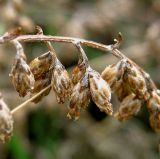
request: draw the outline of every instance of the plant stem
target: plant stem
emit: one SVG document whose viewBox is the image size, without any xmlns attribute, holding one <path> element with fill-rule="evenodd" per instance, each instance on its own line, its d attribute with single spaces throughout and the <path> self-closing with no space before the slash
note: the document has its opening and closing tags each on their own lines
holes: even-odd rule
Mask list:
<svg viewBox="0 0 160 159">
<path fill-rule="evenodd" d="M 11 111 L 11 114 L 14 114 L 19 110 L 23 108 L 30 102 L 36 98 L 44 92 L 53 85 L 51 84 L 49 85 L 42 90 L 38 93 L 32 97 L 30 98 L 26 101 L 19 105 Z"/>
</svg>

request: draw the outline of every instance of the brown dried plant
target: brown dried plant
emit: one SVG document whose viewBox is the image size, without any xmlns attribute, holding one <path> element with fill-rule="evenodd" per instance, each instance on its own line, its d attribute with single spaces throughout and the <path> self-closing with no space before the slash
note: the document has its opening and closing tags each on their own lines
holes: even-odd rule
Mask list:
<svg viewBox="0 0 160 159">
<path fill-rule="evenodd" d="M 10 77 L 14 87 L 21 97 L 24 97 L 29 92 L 31 97 L 28 100 L 21 104 L 11 111 L 9 109 L 0 95 L 0 140 L 3 142 L 7 141 L 11 136 L 13 128 L 13 122 L 12 115 L 25 106 L 30 102 L 38 103 L 43 97 L 49 94 L 52 88 L 56 95 L 58 103 L 64 103 L 67 98 L 69 101 L 69 111 L 67 115 L 68 118 L 76 120 L 80 117 L 81 110 L 85 109 L 88 105 L 91 99 L 92 99 L 99 109 L 109 115 L 113 114 L 113 110 L 111 102 L 111 93 L 114 93 L 117 97 L 120 103 L 118 111 L 114 113 L 114 115 L 118 120 L 123 121 L 128 119 L 137 114 L 143 105 L 147 105 L 150 115 L 150 122 L 151 126 L 156 132 L 160 132 L 160 100 L 159 91 L 150 77 L 143 69 L 123 54 L 118 49 L 122 40 L 122 36 L 119 32 L 117 39 L 115 39 L 115 44 L 109 45 L 105 45 L 91 41 L 77 38 L 56 36 L 48 36 L 44 35 L 42 29 L 38 26 L 36 27 L 37 35 L 20 35 L 20 28 L 8 32 L 0 37 L 0 44 L 11 43 L 16 47 L 16 54 L 14 63 L 11 70 Z M 65 68 L 58 59 L 55 51 L 51 43 L 52 42 L 57 42 L 72 43 L 77 48 L 79 60 L 78 61 L 78 65 L 73 70 L 70 78 Z M 117 63 L 107 66 L 101 74 L 91 68 L 87 57 L 82 47 L 83 45 L 99 49 L 103 51 L 109 52 L 120 60 Z M 44 53 L 27 64 L 26 56 L 23 49 L 21 42 L 37 42 L 39 41 L 45 43 L 48 49 L 48 52 Z"/>
</svg>

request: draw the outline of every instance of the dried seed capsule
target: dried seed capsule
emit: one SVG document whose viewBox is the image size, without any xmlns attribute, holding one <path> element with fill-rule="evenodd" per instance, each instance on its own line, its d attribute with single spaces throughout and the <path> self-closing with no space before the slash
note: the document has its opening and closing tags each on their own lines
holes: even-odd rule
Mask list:
<svg viewBox="0 0 160 159">
<path fill-rule="evenodd" d="M 86 71 L 86 67 L 84 63 L 82 62 L 83 63 L 79 63 L 78 66 L 75 67 L 72 72 L 72 78 L 71 79 L 73 84 L 76 85 L 83 76 L 84 75 Z"/>
<path fill-rule="evenodd" d="M 14 42 L 15 45 L 17 49 L 17 53 L 15 57 L 15 61 L 12 67 L 11 71 L 9 75 L 14 86 L 16 90 L 19 94 L 19 96 L 24 97 L 27 93 L 28 92 L 33 89 L 35 80 L 34 81 L 34 77 L 30 69 L 30 68 L 26 62 L 26 57 L 23 51 L 23 49 L 20 43 L 18 42 Z"/>
<path fill-rule="evenodd" d="M 160 132 L 160 96 L 156 93 L 158 92 L 153 91 L 151 94 L 151 98 L 149 100 L 147 104 L 147 108 L 149 109 L 150 115 L 150 124 L 153 129 L 157 132 Z"/>
<path fill-rule="evenodd" d="M 107 80 L 107 82 L 111 87 L 113 84 L 113 82 L 114 84 L 117 79 L 118 69 L 117 65 L 114 64 L 112 65 L 107 66 L 103 72 L 102 72 L 101 76 L 106 82 Z"/>
<path fill-rule="evenodd" d="M 6 104 L 3 100 L 0 92 L 0 141 L 4 143 L 5 142 L 9 140 L 11 138 L 13 129 L 13 119 L 9 109 Z"/>
<path fill-rule="evenodd" d="M 99 108 L 102 111 L 108 114 L 108 115 L 112 115 L 113 111 L 112 106 L 110 102 L 111 96 L 111 91 L 109 86 L 107 82 L 101 78 L 100 74 L 97 72 L 91 69 L 89 71 L 89 77 L 90 87 L 91 95 L 93 100 Z"/>
<path fill-rule="evenodd" d="M 126 83 L 133 93 L 135 93 L 139 99 L 143 99 L 147 100 L 149 98 L 149 94 L 147 88 L 145 80 L 141 72 L 132 64 L 128 61 L 127 60 L 127 64 L 125 72 L 123 78 L 124 82 L 126 82 Z"/>
<path fill-rule="evenodd" d="M 70 99 L 70 108 L 69 112 L 67 116 L 70 118 L 77 119 L 80 117 L 80 113 L 81 109 L 85 109 L 88 105 L 90 101 L 90 91 L 89 87 L 88 72 L 85 73 L 85 74 L 77 84 L 73 87 Z"/>
<path fill-rule="evenodd" d="M 53 60 L 53 56 L 51 52 L 47 52 L 36 58 L 32 61 L 31 60 L 30 67 L 35 79 L 34 89 L 31 92 L 31 96 L 35 95 L 36 94 L 46 87 L 51 83 L 52 75 L 52 71 L 51 67 Z M 38 103 L 43 97 L 48 95 L 51 89 L 49 89 L 47 90 L 35 99 L 33 101 L 34 103 Z"/>
<path fill-rule="evenodd" d="M 141 102 L 140 100 L 136 98 L 136 95 L 132 93 L 133 94 L 131 94 L 124 98 L 117 113 L 116 112 L 114 116 L 117 118 L 118 118 L 118 120 L 122 121 L 127 120 L 138 113 L 141 107 Z"/>
<path fill-rule="evenodd" d="M 32 61 L 31 61 L 29 65 L 33 74 L 34 74 L 35 79 L 41 78 L 44 74 L 48 72 L 50 68 L 53 61 L 53 57 L 51 52 L 50 51 L 46 53 L 45 53 L 42 55 L 36 58 Z"/>
<path fill-rule="evenodd" d="M 64 103 L 65 99 L 65 98 L 69 97 L 71 86 L 71 84 L 69 76 L 66 70 L 59 60 L 56 57 L 55 61 L 55 65 L 54 65 L 52 78 L 53 88 L 56 94 L 58 103 Z"/>
<path fill-rule="evenodd" d="M 160 112 L 158 109 L 158 111 L 150 114 L 150 124 L 153 130 L 157 132 L 160 132 Z"/>
<path fill-rule="evenodd" d="M 52 75 L 52 71 L 50 71 L 46 73 L 42 76 L 42 78 L 37 79 L 35 82 L 34 88 L 35 89 L 31 90 L 31 96 L 33 96 L 49 85 L 51 83 Z M 47 96 L 50 92 L 51 88 L 48 88 L 48 89 L 32 101 L 32 102 L 37 103 L 45 96 Z"/>
</svg>

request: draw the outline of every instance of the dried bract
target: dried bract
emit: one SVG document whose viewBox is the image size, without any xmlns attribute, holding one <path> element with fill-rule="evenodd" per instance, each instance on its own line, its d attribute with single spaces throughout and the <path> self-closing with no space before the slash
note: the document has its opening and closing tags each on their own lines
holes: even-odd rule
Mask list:
<svg viewBox="0 0 160 159">
<path fill-rule="evenodd" d="M 139 99 L 143 99 L 147 100 L 149 98 L 149 94 L 147 88 L 145 79 L 141 72 L 138 70 L 139 69 L 135 67 L 137 66 L 134 66 L 131 62 L 127 61 L 127 63 L 123 79 L 125 80 L 123 81 L 127 83 L 125 84 L 130 88 L 132 92 L 136 94 Z"/>
<path fill-rule="evenodd" d="M 0 94 L 0 141 L 4 143 L 5 142 L 9 140 L 11 138 L 13 129 L 13 119 L 9 109 L 5 102 L 4 102 L 2 98 L 1 93 Z"/>
<path fill-rule="evenodd" d="M 90 101 L 90 91 L 89 87 L 88 72 L 86 72 L 84 76 L 81 79 L 74 87 L 71 94 L 70 101 L 70 108 L 69 112 L 67 116 L 70 118 L 74 119 L 78 119 L 79 118 L 81 109 L 85 109 L 88 105 Z"/>
<path fill-rule="evenodd" d="M 141 102 L 140 100 L 136 98 L 135 94 L 131 93 L 133 94 L 131 94 L 124 98 L 120 105 L 120 107 L 117 113 L 116 112 L 114 116 L 117 118 L 118 118 L 118 120 L 122 121 L 127 120 L 138 113 L 141 107 Z"/>
<path fill-rule="evenodd" d="M 51 83 L 52 75 L 52 71 L 51 66 L 53 61 L 53 57 L 51 53 L 52 52 L 48 52 L 36 58 L 32 61 L 31 60 L 30 67 L 35 79 L 34 89 L 31 92 L 31 96 L 35 95 L 36 94 Z M 49 88 L 48 90 L 47 90 L 42 94 L 32 101 L 35 103 L 38 103 L 43 97 L 49 94 L 50 90 Z"/>
<path fill-rule="evenodd" d="M 54 62 L 53 71 L 52 80 L 53 88 L 56 94 L 58 103 L 64 103 L 65 99 L 65 98 L 69 97 L 71 86 L 71 84 L 69 76 L 65 68 L 57 58 L 56 58 Z"/>
<path fill-rule="evenodd" d="M 30 68 L 26 62 L 26 57 L 23 51 L 23 49 L 20 43 L 18 42 L 14 42 L 15 45 L 17 49 L 17 53 L 15 57 L 15 60 L 10 73 L 9 75 L 14 86 L 16 90 L 19 94 L 19 96 L 24 97 L 29 91 L 33 89 L 35 80 L 34 81 L 34 77 L 30 69 Z"/>
<path fill-rule="evenodd" d="M 107 82 L 101 78 L 100 74 L 97 72 L 91 69 L 89 72 L 90 89 L 92 98 L 93 100 L 102 112 L 104 112 L 108 114 L 108 115 L 112 115 L 113 112 L 112 105 L 110 102 L 111 98 L 111 91 L 109 86 Z"/>
</svg>

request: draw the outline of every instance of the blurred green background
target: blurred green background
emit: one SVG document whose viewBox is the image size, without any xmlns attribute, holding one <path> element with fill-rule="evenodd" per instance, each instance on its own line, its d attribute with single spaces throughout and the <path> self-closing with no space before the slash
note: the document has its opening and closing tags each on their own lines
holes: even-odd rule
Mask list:
<svg viewBox="0 0 160 159">
<path fill-rule="evenodd" d="M 87 110 L 81 114 L 81 118 L 77 122 L 66 119 L 66 115 L 68 110 L 67 105 L 58 105 L 56 101 L 53 91 L 37 105 L 31 103 L 24 109 L 15 115 L 14 134 L 10 142 L 6 144 L 0 144 L 0 159 L 156 159 L 160 158 L 158 154 L 158 148 L 160 141 L 160 136 L 152 131 L 149 124 L 149 119 L 147 110 L 144 106 L 137 116 L 128 121 L 121 123 L 114 118 L 110 117 L 99 111 L 92 101 Z M 105 44 L 111 44 L 119 31 L 124 35 L 124 41 L 120 49 L 121 51 L 136 62 L 148 72 L 160 89 L 160 77 L 159 73 L 160 67 L 160 0 L 29 0 L 25 1 L 21 0 L 0 0 L 0 33 L 1 35 L 10 28 L 17 26 L 22 26 L 24 34 L 35 34 L 34 29 L 35 25 L 40 25 L 44 29 L 44 34 L 53 35 L 70 36 L 88 39 Z M 25 100 L 20 98 L 12 86 L 8 76 L 12 65 L 15 52 L 15 50 L 11 44 L 0 45 L 0 70 L 1 74 L 0 81 L 0 91 L 3 93 L 4 99 L 11 109 Z M 117 59 L 109 54 L 87 47 L 85 49 L 92 67 L 100 72 L 108 65 L 114 63 Z M 77 53 L 75 48 L 69 44 L 64 44 L 52 43 L 55 47 L 58 57 L 69 71 L 77 64 Z M 25 43 L 23 45 L 29 62 L 34 58 L 42 54 L 48 50 L 43 43 Z M 115 108 L 119 105 L 113 95 L 112 102 Z"/>
</svg>

